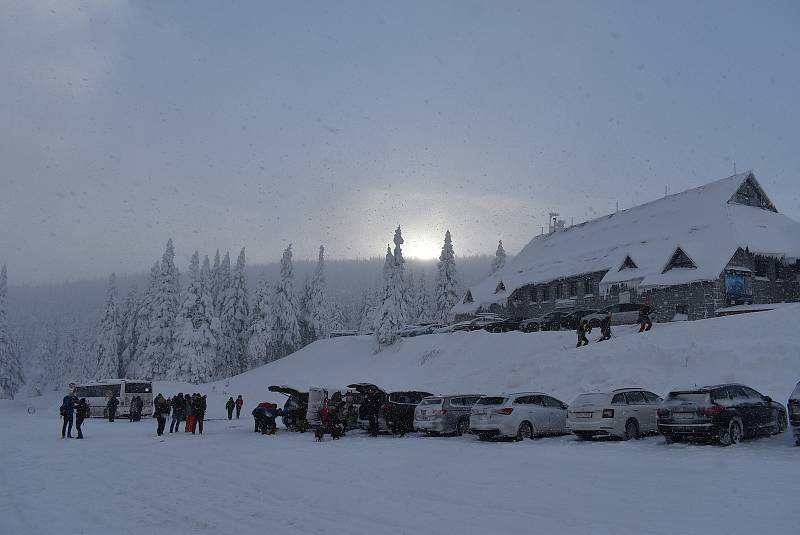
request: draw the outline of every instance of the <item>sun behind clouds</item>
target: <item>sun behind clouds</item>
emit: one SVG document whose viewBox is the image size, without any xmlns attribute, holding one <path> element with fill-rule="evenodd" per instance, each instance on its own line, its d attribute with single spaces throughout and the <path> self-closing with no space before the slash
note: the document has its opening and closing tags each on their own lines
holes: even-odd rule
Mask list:
<svg viewBox="0 0 800 535">
<path fill-rule="evenodd" d="M 404 255 L 409 258 L 415 258 L 425 260 L 438 258 L 440 254 L 441 244 L 435 240 L 423 235 L 417 236 L 404 237 L 405 242 L 403 247 Z"/>
</svg>

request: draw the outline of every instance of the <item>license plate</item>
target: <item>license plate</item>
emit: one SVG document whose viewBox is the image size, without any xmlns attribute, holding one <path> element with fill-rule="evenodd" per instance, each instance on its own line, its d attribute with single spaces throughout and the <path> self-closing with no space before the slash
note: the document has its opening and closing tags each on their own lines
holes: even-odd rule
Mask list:
<svg viewBox="0 0 800 535">
<path fill-rule="evenodd" d="M 579 413 L 574 413 L 576 418 L 592 418 L 593 414 L 590 412 L 583 412 Z"/>
<path fill-rule="evenodd" d="M 692 419 L 695 417 L 695 413 L 691 412 L 679 412 L 677 413 L 673 413 L 673 418 L 679 420 L 685 420 Z"/>
</svg>

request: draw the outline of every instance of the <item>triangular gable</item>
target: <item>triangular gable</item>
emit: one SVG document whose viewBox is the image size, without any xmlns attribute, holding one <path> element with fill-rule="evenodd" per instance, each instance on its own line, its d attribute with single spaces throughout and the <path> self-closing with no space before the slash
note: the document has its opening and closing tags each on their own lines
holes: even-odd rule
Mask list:
<svg viewBox="0 0 800 535">
<path fill-rule="evenodd" d="M 468 290 L 463 300 L 464 305 L 465 304 L 472 303 L 473 301 L 473 297 L 471 291 L 472 290 Z"/>
<path fill-rule="evenodd" d="M 679 245 L 676 249 L 669 261 L 662 272 L 665 273 L 672 269 L 695 269 L 698 267 L 694 262 L 683 250 Z"/>
<path fill-rule="evenodd" d="M 638 268 L 638 267 L 634 261 L 633 261 L 629 255 L 626 255 L 626 256 L 622 264 L 617 271 L 621 271 L 625 269 L 634 269 Z"/>
<path fill-rule="evenodd" d="M 496 287 L 495 292 L 496 293 L 498 293 L 502 291 L 506 291 L 506 289 L 505 285 L 502 280 L 501 280 Z"/>
<path fill-rule="evenodd" d="M 778 211 L 756 179 L 751 172 L 740 185 L 736 191 L 727 202 L 729 203 L 756 207 L 777 213 Z"/>
</svg>

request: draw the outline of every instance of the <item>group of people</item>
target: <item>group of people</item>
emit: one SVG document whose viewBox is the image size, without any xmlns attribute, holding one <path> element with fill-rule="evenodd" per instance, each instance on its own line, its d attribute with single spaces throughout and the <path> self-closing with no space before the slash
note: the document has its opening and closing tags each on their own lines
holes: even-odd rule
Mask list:
<svg viewBox="0 0 800 535">
<path fill-rule="evenodd" d="M 142 414 L 143 410 L 144 402 L 140 396 L 134 396 L 131 400 L 129 410 L 129 421 L 131 422 L 140 421 Z"/>
<path fill-rule="evenodd" d="M 640 307 L 637 323 L 640 324 L 639 333 L 651 330 L 653 324 L 650 316 L 653 310 L 650 304 L 646 303 Z M 590 344 L 587 335 L 591 332 L 592 328 L 587 320 L 582 319 L 579 323 L 576 331 L 578 338 L 576 348 Z M 597 341 L 602 341 L 609 340 L 612 335 L 611 331 L 612 315 L 610 312 L 600 321 L 601 336 Z"/>
<path fill-rule="evenodd" d="M 185 422 L 184 430 L 193 434 L 203 434 L 203 424 L 207 407 L 207 396 L 199 393 L 188 394 L 179 393 L 171 398 L 165 398 L 160 392 L 154 399 L 154 417 L 158 420 L 157 431 L 158 437 L 164 434 L 167 418 L 172 414 L 169 433 L 180 432 L 180 422 Z"/>
<path fill-rule="evenodd" d="M 62 438 L 72 438 L 72 429 L 74 421 L 77 434 L 76 439 L 84 439 L 81 427 L 84 419 L 90 416 L 90 408 L 86 398 L 78 398 L 74 392 L 74 386 L 67 393 L 63 399 L 59 411 L 63 421 L 61 434 Z"/>
<path fill-rule="evenodd" d="M 234 408 L 236 413 L 236 419 L 240 419 L 240 414 L 244 403 L 241 395 L 238 395 L 237 399 L 234 401 L 233 397 L 229 397 L 229 399 L 226 403 L 226 408 L 229 420 L 233 419 L 233 414 Z"/>
</svg>

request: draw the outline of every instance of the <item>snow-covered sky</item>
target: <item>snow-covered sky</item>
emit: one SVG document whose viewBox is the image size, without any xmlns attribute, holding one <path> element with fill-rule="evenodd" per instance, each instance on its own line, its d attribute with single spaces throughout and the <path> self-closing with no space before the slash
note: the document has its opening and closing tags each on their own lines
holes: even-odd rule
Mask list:
<svg viewBox="0 0 800 535">
<path fill-rule="evenodd" d="M 800 220 L 799 106 L 800 6 L 797 2 L 467 2 L 262 2 L 5 0 L 0 15 L 0 261 L 8 264 L 10 283 L 53 281 L 143 271 L 161 254 L 167 237 L 173 237 L 182 270 L 192 252 L 247 246 L 250 262 L 275 261 L 290 241 L 298 258 L 314 258 L 320 242 L 332 258 L 381 256 L 396 224 L 403 224 L 407 255 L 437 255 L 445 228 L 451 229 L 458 254 L 492 253 L 499 238 L 515 254 L 546 223 L 549 209 L 575 222 L 661 196 L 722 177 L 752 167 L 780 210 Z"/>
</svg>

